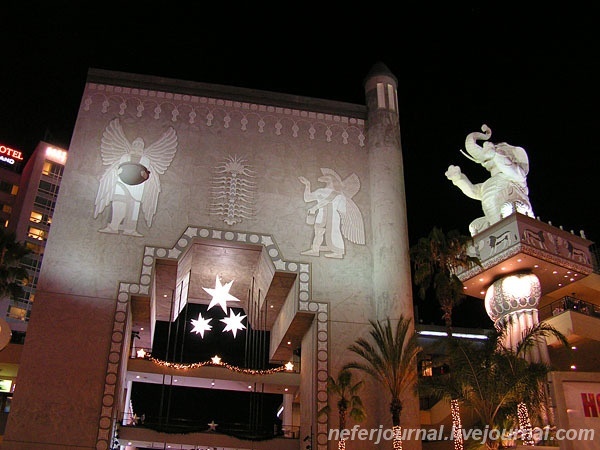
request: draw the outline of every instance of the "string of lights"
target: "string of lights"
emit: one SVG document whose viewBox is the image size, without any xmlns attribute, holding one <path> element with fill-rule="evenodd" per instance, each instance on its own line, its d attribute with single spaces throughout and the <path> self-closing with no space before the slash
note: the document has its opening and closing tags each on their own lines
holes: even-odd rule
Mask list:
<svg viewBox="0 0 600 450">
<path fill-rule="evenodd" d="M 460 406 L 458 400 L 452 399 L 450 403 L 451 409 L 451 413 L 453 426 L 453 430 L 454 450 L 463 450 L 464 447 L 462 431 L 462 426 L 460 414 Z"/>
<path fill-rule="evenodd" d="M 393 449 L 396 450 L 401 450 L 403 449 L 402 438 L 402 431 L 401 426 L 396 425 L 392 427 L 393 433 Z"/>
<path fill-rule="evenodd" d="M 535 442 L 532 436 L 532 426 L 529 415 L 528 408 L 524 402 L 519 402 L 517 409 L 518 420 L 522 433 L 523 446 L 534 446 Z"/>
<path fill-rule="evenodd" d="M 265 375 L 283 372 L 289 372 L 293 371 L 294 367 L 293 363 L 289 362 L 281 366 L 269 369 L 251 369 L 238 367 L 221 361 L 221 358 L 217 356 L 205 361 L 192 363 L 179 363 L 160 360 L 151 356 L 147 356 L 147 359 L 158 365 L 178 370 L 187 370 L 207 366 L 223 367 L 233 372 L 254 375 Z"/>
</svg>

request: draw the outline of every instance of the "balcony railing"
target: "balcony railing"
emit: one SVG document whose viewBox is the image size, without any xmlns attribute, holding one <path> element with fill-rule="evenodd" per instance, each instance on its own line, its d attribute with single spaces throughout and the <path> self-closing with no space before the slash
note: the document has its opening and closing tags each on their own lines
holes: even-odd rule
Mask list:
<svg viewBox="0 0 600 450">
<path fill-rule="evenodd" d="M 539 317 L 541 321 L 560 314 L 566 311 L 571 311 L 590 316 L 600 318 L 600 306 L 582 300 L 572 296 L 566 296 L 539 309 Z"/>
<path fill-rule="evenodd" d="M 270 423 L 264 423 L 258 426 L 245 423 L 229 423 L 220 421 L 212 426 L 205 420 L 170 417 L 140 417 L 128 413 L 123 416 L 125 418 L 119 427 L 134 427 L 150 429 L 156 431 L 171 434 L 178 434 L 201 433 L 207 432 L 221 434 L 234 437 L 241 439 L 257 441 L 278 438 L 299 439 L 299 426 L 282 425 L 280 421 L 274 421 Z"/>
</svg>

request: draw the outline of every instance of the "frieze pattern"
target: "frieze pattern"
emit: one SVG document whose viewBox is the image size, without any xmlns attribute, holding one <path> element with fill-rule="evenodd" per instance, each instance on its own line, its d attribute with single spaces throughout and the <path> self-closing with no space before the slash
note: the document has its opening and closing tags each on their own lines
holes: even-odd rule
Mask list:
<svg viewBox="0 0 600 450">
<path fill-rule="evenodd" d="M 110 435 L 116 398 L 119 364 L 127 364 L 126 351 L 123 347 L 125 340 L 124 335 L 131 294 L 150 295 L 156 258 L 177 260 L 193 242 L 195 238 L 205 238 L 264 246 L 276 270 L 294 272 L 298 277 L 298 310 L 315 313 L 317 327 L 316 372 L 316 410 L 321 410 L 328 402 L 327 382 L 328 374 L 328 303 L 311 301 L 311 264 L 284 260 L 277 245 L 271 236 L 254 233 L 247 233 L 202 227 L 188 227 L 172 248 L 145 247 L 139 281 L 135 283 L 120 282 L 111 343 L 105 380 L 103 403 L 96 446 L 96 450 L 107 450 L 111 441 Z M 318 450 L 327 450 L 328 434 L 327 417 L 321 417 L 317 424 L 316 440 Z"/>
<path fill-rule="evenodd" d="M 98 104 L 103 114 L 117 114 L 121 116 L 133 108 L 137 117 L 149 115 L 156 120 L 167 115 L 172 122 L 185 121 L 191 124 L 203 124 L 208 127 L 219 125 L 226 129 L 236 127 L 244 132 L 252 128 L 261 133 L 270 131 L 279 136 L 286 135 L 295 138 L 305 137 L 311 140 L 349 144 L 357 144 L 361 147 L 365 147 L 364 120 L 358 118 L 243 102 L 126 87 L 89 83 L 88 87 L 89 91 L 83 101 L 83 111 L 89 111 Z"/>
</svg>

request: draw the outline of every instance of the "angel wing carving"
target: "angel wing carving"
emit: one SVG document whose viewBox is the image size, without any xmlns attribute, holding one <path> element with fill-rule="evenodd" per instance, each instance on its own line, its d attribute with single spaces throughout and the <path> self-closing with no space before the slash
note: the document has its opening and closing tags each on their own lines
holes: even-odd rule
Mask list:
<svg viewBox="0 0 600 450">
<path fill-rule="evenodd" d="M 146 147 L 144 141 L 140 136 L 130 142 L 125 135 L 119 120 L 115 118 L 108 125 L 103 134 L 100 149 L 103 166 L 108 166 L 100 179 L 95 203 L 94 218 L 103 212 L 107 206 L 112 205 L 112 216 L 108 226 L 99 231 L 111 233 L 123 232 L 123 234 L 139 235 L 136 229 L 140 208 L 144 215 L 147 225 L 151 226 L 157 206 L 158 197 L 161 190 L 160 177 L 169 167 L 176 153 L 177 147 L 177 136 L 175 130 L 170 126 L 157 141 Z"/>
<path fill-rule="evenodd" d="M 341 230 L 344 237 L 354 243 L 363 245 L 365 242 L 364 223 L 362 214 L 352 198 L 360 189 L 360 181 L 357 175 L 353 173 L 343 181 L 341 191 L 346 198 L 345 212 L 340 211 L 341 219 Z"/>
</svg>

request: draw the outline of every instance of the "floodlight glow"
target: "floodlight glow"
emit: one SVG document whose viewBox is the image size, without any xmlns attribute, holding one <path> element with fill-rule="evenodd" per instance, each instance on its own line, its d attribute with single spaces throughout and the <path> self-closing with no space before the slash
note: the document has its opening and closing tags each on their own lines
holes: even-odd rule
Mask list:
<svg viewBox="0 0 600 450">
<path fill-rule="evenodd" d="M 488 338 L 486 335 L 469 333 L 452 333 L 452 337 L 472 339 L 487 340 Z M 420 330 L 422 331 L 417 331 L 417 335 L 418 334 L 425 336 L 437 336 L 444 337 L 449 336 L 447 332 L 438 331 L 424 330 Z"/>
<path fill-rule="evenodd" d="M 67 158 L 67 152 L 63 150 L 48 146 L 45 152 L 46 159 L 47 159 L 62 165 L 65 165 Z"/>
</svg>

